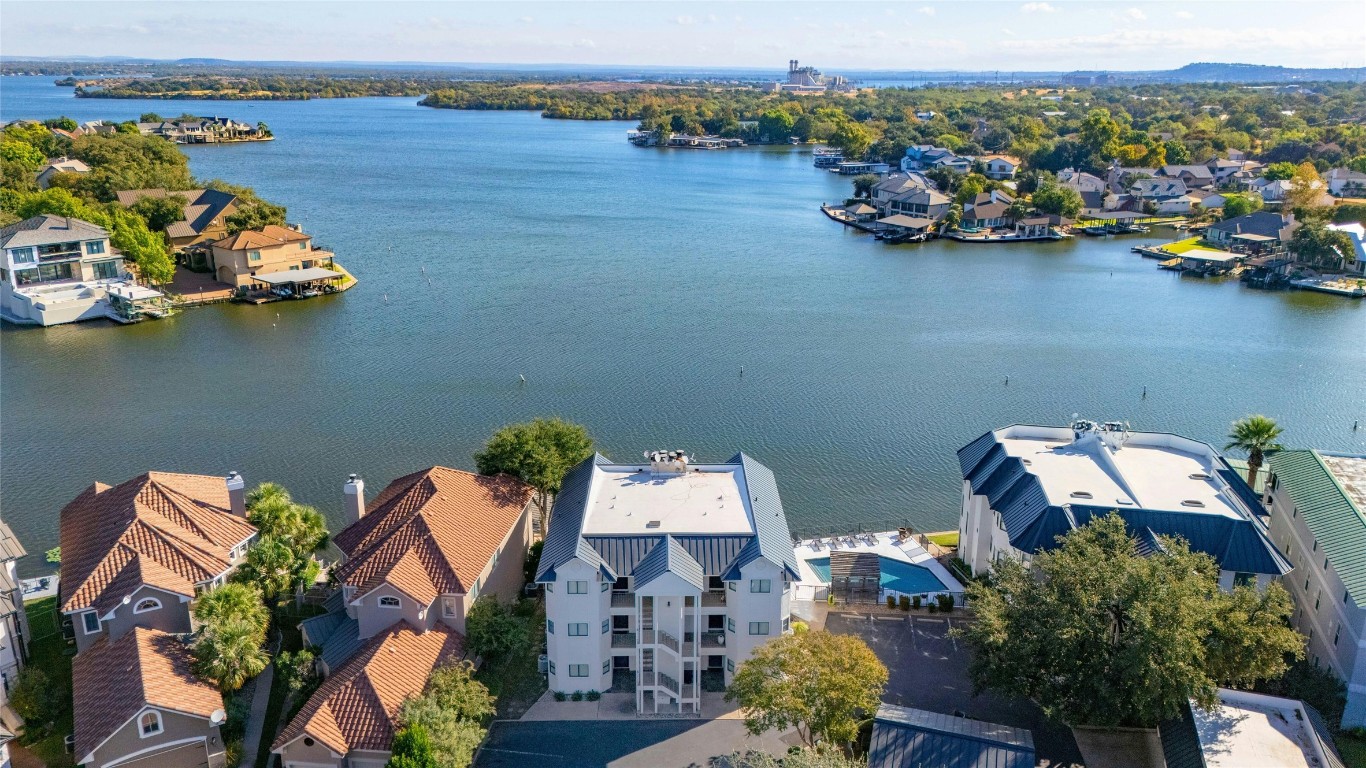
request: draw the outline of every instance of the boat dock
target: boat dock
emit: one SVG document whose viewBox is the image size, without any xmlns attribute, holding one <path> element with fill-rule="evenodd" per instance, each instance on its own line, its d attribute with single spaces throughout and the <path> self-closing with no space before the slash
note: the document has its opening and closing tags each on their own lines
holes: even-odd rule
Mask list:
<svg viewBox="0 0 1366 768">
<path fill-rule="evenodd" d="M 1057 241 L 1068 239 L 1071 235 L 1051 230 L 1049 233 L 1040 235 L 1018 235 L 1014 233 L 1009 233 L 1000 235 L 982 234 L 966 234 L 957 232 L 941 235 L 946 239 L 968 243 L 999 243 Z"/>
<path fill-rule="evenodd" d="M 1360 299 L 1366 297 L 1366 278 L 1338 277 L 1321 276 L 1291 280 L 1290 285 L 1298 289 L 1307 290 Z"/>
</svg>

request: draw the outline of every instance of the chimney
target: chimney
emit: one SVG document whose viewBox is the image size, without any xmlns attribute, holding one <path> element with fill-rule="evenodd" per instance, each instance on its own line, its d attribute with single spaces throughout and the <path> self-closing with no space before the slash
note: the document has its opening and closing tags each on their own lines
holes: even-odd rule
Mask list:
<svg viewBox="0 0 1366 768">
<path fill-rule="evenodd" d="M 344 486 L 344 504 L 348 519 L 352 523 L 359 521 L 365 514 L 364 482 L 355 474 L 350 474 L 348 480 Z"/>
<path fill-rule="evenodd" d="M 226 479 L 226 486 L 228 491 L 231 513 L 240 517 L 246 517 L 245 498 L 245 484 L 243 479 L 237 471 L 231 471 Z"/>
</svg>

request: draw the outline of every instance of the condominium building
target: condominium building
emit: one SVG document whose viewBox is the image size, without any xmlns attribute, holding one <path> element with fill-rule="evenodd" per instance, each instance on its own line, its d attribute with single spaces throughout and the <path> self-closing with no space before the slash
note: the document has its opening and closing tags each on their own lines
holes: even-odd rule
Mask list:
<svg viewBox="0 0 1366 768">
<path fill-rule="evenodd" d="M 1266 488 L 1266 504 L 1271 513 L 1270 536 L 1294 569 L 1282 579 L 1296 606 L 1292 623 L 1307 639 L 1306 653 L 1314 665 L 1329 670 L 1347 684 L 1347 701 L 1341 724 L 1344 728 L 1366 726 L 1366 455 L 1349 455 L 1307 450 L 1286 450 L 1269 456 L 1270 475 Z"/>
<path fill-rule="evenodd" d="M 1130 431 L 1124 423 L 1077 420 L 1069 427 L 1015 425 L 988 432 L 957 452 L 963 475 L 959 556 L 977 573 L 986 573 L 1002 556 L 1029 560 L 1035 553 L 1056 548 L 1058 537 L 1112 511 L 1119 512 L 1145 552 L 1162 551 L 1165 537 L 1182 537 L 1194 551 L 1208 553 L 1220 567 L 1220 586 L 1227 589 L 1244 582 L 1264 586 L 1290 569 L 1270 541 L 1260 518 L 1261 500 L 1220 454 L 1208 444 L 1172 434 Z"/>
<path fill-rule="evenodd" d="M 652 452 L 644 464 L 615 464 L 597 454 L 568 473 L 555 502 L 536 579 L 546 592 L 549 688 L 554 692 L 603 691 L 612 686 L 614 669 L 635 672 L 637 710 L 641 712 L 699 712 L 702 674 L 707 670 L 729 683 L 737 669 L 761 643 L 790 631 L 791 587 L 800 577 L 789 531 L 773 473 L 743 452 L 722 464 L 694 464 L 683 453 Z"/>
</svg>

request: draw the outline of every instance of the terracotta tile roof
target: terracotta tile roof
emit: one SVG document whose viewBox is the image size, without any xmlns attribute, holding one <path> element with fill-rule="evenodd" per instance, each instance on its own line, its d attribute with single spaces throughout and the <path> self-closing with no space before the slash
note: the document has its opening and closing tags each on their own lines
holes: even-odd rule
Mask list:
<svg viewBox="0 0 1366 768">
<path fill-rule="evenodd" d="M 534 494 L 533 488 L 507 475 L 490 477 L 443 467 L 434 467 L 395 480 L 368 505 L 367 515 L 338 534 L 334 541 L 349 557 L 336 571 L 339 580 L 364 594 L 385 581 L 422 603 L 429 603 L 440 594 L 466 593 L 511 530 Z"/>
<path fill-rule="evenodd" d="M 176 635 L 138 627 L 113 641 L 102 639 L 72 660 L 72 675 L 76 758 L 85 758 L 104 741 L 148 705 L 206 718 L 224 707 L 220 692 L 192 675 L 190 648 Z"/>
<path fill-rule="evenodd" d="M 439 664 L 458 658 L 463 652 L 464 636 L 440 624 L 420 635 L 408 622 L 399 622 L 381 634 L 374 637 L 344 665 L 324 681 L 274 743 L 272 751 L 278 752 L 286 745 L 302 736 L 310 736 L 342 756 L 353 750 L 388 750 L 394 734 L 397 714 L 404 700 L 422 691 L 430 674 Z"/>
<path fill-rule="evenodd" d="M 62 612 L 93 608 L 105 613 L 143 583 L 178 594 L 193 596 L 195 584 L 210 580 L 230 568 L 229 551 L 255 533 L 254 525 L 232 514 L 224 477 L 148 472 L 113 488 L 100 483 L 94 484 L 66 506 L 60 516 Z"/>
<path fill-rule="evenodd" d="M 214 246 L 228 250 L 244 250 L 250 248 L 259 248 L 275 246 L 286 243 L 307 240 L 312 236 L 288 228 L 275 225 L 267 225 L 257 230 L 245 230 L 213 243 Z"/>
</svg>

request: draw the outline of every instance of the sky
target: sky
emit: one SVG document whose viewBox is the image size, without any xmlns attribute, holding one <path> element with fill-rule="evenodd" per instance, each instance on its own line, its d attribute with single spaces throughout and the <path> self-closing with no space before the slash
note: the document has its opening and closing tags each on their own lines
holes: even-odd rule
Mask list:
<svg viewBox="0 0 1366 768">
<path fill-rule="evenodd" d="M 11 56 L 133 56 L 163 59 L 198 57 L 255 60 L 609 65 L 783 69 L 792 57 L 830 72 L 876 69 L 1062 70 L 1085 69 L 1134 70 L 1175 68 L 1197 60 L 1307 67 L 1366 66 L 1366 0 L 1327 1 L 1187 0 L 1180 2 L 1125 0 L 995 2 L 986 0 L 884 2 L 671 1 L 414 2 L 379 0 L 365 2 L 281 1 L 83 2 L 4 0 L 0 4 L 0 54 Z"/>
</svg>

